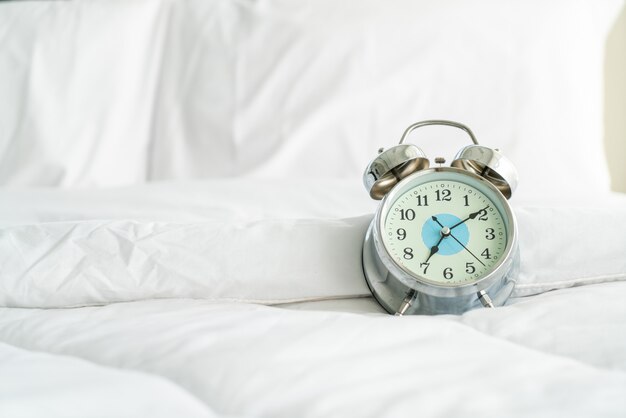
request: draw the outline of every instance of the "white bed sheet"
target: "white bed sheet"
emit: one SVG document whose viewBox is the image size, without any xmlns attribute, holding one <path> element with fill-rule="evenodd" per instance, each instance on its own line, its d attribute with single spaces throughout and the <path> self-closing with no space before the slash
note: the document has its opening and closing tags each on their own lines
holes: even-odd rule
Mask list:
<svg viewBox="0 0 626 418">
<path fill-rule="evenodd" d="M 1 373 L 11 377 L 18 363 L 9 368 L 17 350 L 25 356 L 44 354 L 50 368 L 28 370 L 21 382 L 29 382 L 29 373 L 47 373 L 43 383 L 49 402 L 65 406 L 65 410 L 51 408 L 49 416 L 65 416 L 64 412 L 79 411 L 81 416 L 102 416 L 97 403 L 120 398 L 115 390 L 98 391 L 92 409 L 80 402 L 74 410 L 72 389 L 84 379 L 97 387 L 99 382 L 124 381 L 147 378 L 146 389 L 133 392 L 122 402 L 134 416 L 153 416 L 142 401 L 149 394 L 183 414 L 231 416 L 424 416 L 449 417 L 479 414 L 486 416 L 623 416 L 626 412 L 626 299 L 624 223 L 625 197 L 610 194 L 599 202 L 555 201 L 513 201 L 522 229 L 522 265 L 544 268 L 534 276 L 528 267 L 517 285 L 550 284 L 546 287 L 520 293 L 506 307 L 473 311 L 460 316 L 394 318 L 385 314 L 367 294 L 359 269 L 359 248 L 361 235 L 374 206 L 358 184 L 338 183 L 216 181 L 165 183 L 119 189 L 70 191 L 18 189 L 0 191 L 0 242 L 5 244 L 11 233 L 34 227 L 44 231 L 61 226 L 115 223 L 132 231 L 156 223 L 202 225 L 296 225 L 304 219 L 320 228 L 314 233 L 323 234 L 349 216 L 362 222 L 344 230 L 350 238 L 334 249 L 350 249 L 353 258 L 340 265 L 342 253 L 329 252 L 327 262 L 320 267 L 319 287 L 329 290 L 322 298 L 347 298 L 315 302 L 315 285 L 294 287 L 280 274 L 264 274 L 272 290 L 258 299 L 273 306 L 232 301 L 233 292 L 243 288 L 260 293 L 253 267 L 241 265 L 242 277 L 232 274 L 237 287 L 211 280 L 202 289 L 181 287 L 175 271 L 164 277 L 173 284 L 157 296 L 148 274 L 123 303 L 118 290 L 109 288 L 103 299 L 85 300 L 86 270 L 79 269 L 70 282 L 46 289 L 47 280 L 60 280 L 53 274 L 36 276 L 34 268 L 19 276 L 24 280 L 35 278 L 24 298 L 7 306 L 7 294 L 17 294 L 4 286 L 0 311 L 0 343 L 16 347 L 0 350 Z M 275 273 L 288 242 L 279 228 L 269 230 L 284 248 L 278 252 L 271 246 L 257 249 L 266 259 L 255 268 Z M 9 411 L 23 411 L 25 416 L 37 416 L 40 409 L 26 409 L 32 399 L 7 395 Z M 533 247 L 566 254 L 558 260 L 542 259 Z M 0 264 L 0 284 L 6 286 L 10 278 L 5 250 L 5 261 Z M 566 274 L 556 281 L 585 278 L 554 289 L 552 274 Z M 30 386 L 9 386 L 8 394 L 33 393 Z M 317 272 L 302 271 L 290 277 L 311 282 Z M 298 292 L 279 302 L 268 297 L 295 288 Z M 122 276 L 111 275 L 101 288 L 126 282 Z M 69 258 L 55 258 L 54 251 L 44 253 L 37 265 L 49 258 L 61 264 Z M 59 369 L 67 370 L 70 382 L 56 375 Z M 91 244 L 101 244 L 95 233 L 86 237 Z M 589 238 L 571 242 L 566 238 L 583 234 Z M 40 289 L 46 290 L 36 303 L 32 302 Z M 67 297 L 78 297 L 78 303 L 67 304 Z M 339 275 L 348 264 L 351 276 Z M 207 266 L 227 261 L 215 257 Z M 602 270 L 609 264 L 616 276 Z M 117 256 L 129 259 L 122 248 Z M 56 383 L 58 392 L 47 389 Z"/>
</svg>

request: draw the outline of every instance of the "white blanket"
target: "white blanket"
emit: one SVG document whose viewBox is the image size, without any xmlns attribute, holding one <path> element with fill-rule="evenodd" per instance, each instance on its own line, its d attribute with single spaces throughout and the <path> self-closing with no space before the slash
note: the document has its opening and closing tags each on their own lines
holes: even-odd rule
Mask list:
<svg viewBox="0 0 626 418">
<path fill-rule="evenodd" d="M 222 415 L 291 417 L 328 416 L 401 416 L 405 415 L 444 416 L 486 415 L 491 416 L 623 416 L 626 406 L 626 365 L 624 337 L 624 304 L 615 302 L 626 295 L 626 285 L 619 283 L 572 290 L 527 300 L 495 311 L 484 310 L 461 316 L 395 318 L 382 314 L 355 314 L 344 312 L 299 312 L 254 305 L 185 300 L 151 301 L 115 304 L 103 307 L 43 311 L 10 309 L 0 309 L 0 337 L 6 342 L 26 349 L 69 355 L 108 367 L 139 371 L 169 379 Z M 169 393 L 153 392 L 155 400 L 181 402 L 178 389 Z M 99 394 L 112 402 L 131 403 L 106 392 Z M 82 416 L 101 416 L 95 407 Z M 64 373 L 74 375 L 79 372 L 67 368 Z M 72 411 L 71 396 L 65 411 Z M 120 375 L 120 383 L 129 381 Z M 65 383 L 55 379 L 62 389 Z"/>
</svg>

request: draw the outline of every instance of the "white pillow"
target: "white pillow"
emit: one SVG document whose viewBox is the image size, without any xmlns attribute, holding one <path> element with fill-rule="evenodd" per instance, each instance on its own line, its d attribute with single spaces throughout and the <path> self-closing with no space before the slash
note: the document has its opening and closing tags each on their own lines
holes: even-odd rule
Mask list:
<svg viewBox="0 0 626 418">
<path fill-rule="evenodd" d="M 153 125 L 153 117 L 161 56 L 159 41 L 155 42 L 156 30 L 163 18 L 161 5 L 150 2 L 61 2 L 13 2 L 0 4 L 0 116 L 0 185 L 69 186 L 109 186 L 139 182 L 146 180 L 148 147 Z"/>
<path fill-rule="evenodd" d="M 223 214 L 221 220 L 166 222 L 103 220 L 96 200 L 91 211 L 97 215 L 90 220 L 24 224 L 0 228 L 0 306 L 44 308 L 78 306 L 156 298 L 192 298 L 272 304 L 328 298 L 360 297 L 370 295 L 362 272 L 361 255 L 362 241 L 372 215 L 343 219 L 281 219 L 259 218 L 253 221 L 245 221 Z M 626 204 L 623 198 L 605 201 L 596 207 L 566 204 L 519 206 L 515 208 L 519 220 L 521 264 L 514 296 L 526 296 L 567 287 L 611 281 L 626 281 Z M 185 213 L 182 208 L 169 208 L 183 220 L 201 208 L 190 206 L 191 214 Z M 131 205 L 125 209 L 110 207 L 111 214 L 134 214 Z"/>
<path fill-rule="evenodd" d="M 406 125 L 419 120 L 443 117 L 468 124 L 482 143 L 502 150 L 519 168 L 521 194 L 546 194 L 610 189 L 602 144 L 602 73 L 605 35 L 622 2 L 618 0 L 595 1 L 447 0 L 438 2 L 408 0 L 345 2 L 330 0 L 285 2 L 278 0 L 258 2 L 191 1 L 172 4 L 160 99 L 158 103 L 151 179 L 187 178 L 243 175 L 258 177 L 306 176 L 358 178 L 379 147 L 395 145 Z M 468 140 L 460 131 L 427 129 L 413 139 L 432 157 L 442 155 L 450 159 Z"/>
</svg>

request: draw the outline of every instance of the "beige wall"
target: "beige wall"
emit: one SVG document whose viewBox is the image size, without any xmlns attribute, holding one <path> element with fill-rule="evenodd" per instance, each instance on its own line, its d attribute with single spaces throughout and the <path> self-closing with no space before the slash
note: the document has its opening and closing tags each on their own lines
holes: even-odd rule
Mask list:
<svg viewBox="0 0 626 418">
<path fill-rule="evenodd" d="M 612 181 L 612 188 L 617 191 L 626 192 L 626 4 L 611 31 L 607 40 L 605 66 L 605 145 Z"/>
</svg>

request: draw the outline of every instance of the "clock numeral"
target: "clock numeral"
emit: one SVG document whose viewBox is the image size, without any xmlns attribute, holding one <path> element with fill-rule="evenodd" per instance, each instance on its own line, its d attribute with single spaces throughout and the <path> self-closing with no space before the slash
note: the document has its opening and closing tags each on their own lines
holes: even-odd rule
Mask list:
<svg viewBox="0 0 626 418">
<path fill-rule="evenodd" d="M 476 270 L 476 269 L 473 264 L 475 264 L 472 262 L 466 262 L 466 273 L 469 274 L 473 274 Z"/>
<path fill-rule="evenodd" d="M 403 257 L 408 260 L 413 259 L 413 249 L 409 247 L 408 247 L 404 249 L 404 253 Z"/>
<path fill-rule="evenodd" d="M 417 196 L 417 206 L 428 206 L 428 196 L 424 195 L 421 195 Z"/>
<path fill-rule="evenodd" d="M 453 278 L 453 275 L 452 268 L 450 267 L 443 269 L 443 277 L 448 280 Z"/>
<path fill-rule="evenodd" d="M 488 240 L 493 240 L 495 237 L 495 233 L 494 235 L 495 230 L 492 228 L 488 228 L 485 230 L 486 234 L 485 238 Z"/>
<path fill-rule="evenodd" d="M 468 195 L 464 195 L 464 206 L 468 207 L 469 205 Z"/>
<path fill-rule="evenodd" d="M 444 189 L 442 190 L 437 190 L 436 193 L 437 198 L 435 199 L 438 201 L 451 201 L 451 191 L 448 189 Z"/>
<path fill-rule="evenodd" d="M 415 219 L 415 211 L 412 209 L 401 209 L 400 212 L 401 220 L 407 220 L 411 221 Z"/>
<path fill-rule="evenodd" d="M 486 259 L 491 259 L 491 255 L 488 248 L 487 248 L 480 254 Z"/>
<path fill-rule="evenodd" d="M 402 228 L 399 228 L 397 231 L 398 236 L 398 240 L 404 240 L 406 237 L 406 230 Z"/>
<path fill-rule="evenodd" d="M 487 212 L 484 208 L 479 214 L 478 220 L 483 221 L 488 221 Z"/>
<path fill-rule="evenodd" d="M 430 263 L 426 262 L 424 263 L 420 263 L 420 268 L 423 268 L 423 274 L 426 274 L 429 267 Z"/>
</svg>

